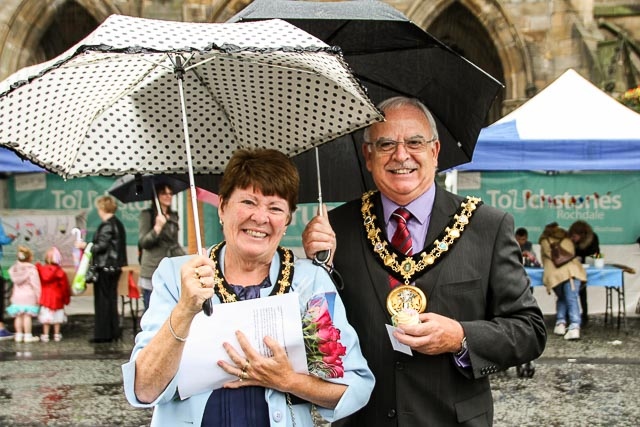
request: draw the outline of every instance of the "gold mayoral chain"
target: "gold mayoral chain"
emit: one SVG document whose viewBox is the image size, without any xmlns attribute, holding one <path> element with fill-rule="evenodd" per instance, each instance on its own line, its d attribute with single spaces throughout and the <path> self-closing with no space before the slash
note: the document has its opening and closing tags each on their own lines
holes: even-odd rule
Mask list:
<svg viewBox="0 0 640 427">
<path fill-rule="evenodd" d="M 226 242 L 222 241 L 212 248 L 210 254 L 210 258 L 215 264 L 213 275 L 213 287 L 216 294 L 222 303 L 234 302 L 238 301 L 237 295 L 233 289 L 226 280 L 223 274 L 221 274 L 218 261 L 220 252 Z M 276 283 L 279 286 L 274 286 L 270 296 L 283 294 L 289 292 L 291 285 L 291 278 L 293 277 L 294 265 L 292 261 L 294 257 L 292 250 L 282 247 L 278 247 L 277 251 L 280 259 L 280 264 L 278 276 Z"/>
<path fill-rule="evenodd" d="M 469 223 L 475 210 L 482 203 L 480 198 L 467 196 L 450 222 L 433 243 L 422 251 L 410 256 L 404 255 L 399 252 L 388 242 L 380 237 L 381 229 L 377 222 L 377 216 L 372 213 L 373 202 L 372 197 L 377 191 L 370 191 L 362 195 L 362 205 L 361 209 L 366 235 L 378 260 L 386 271 L 400 281 L 404 281 L 404 285 L 394 288 L 387 297 L 387 309 L 392 316 L 396 314 L 403 309 L 412 308 L 420 312 L 426 310 L 427 299 L 421 289 L 410 284 L 432 267 L 438 263 L 459 238 Z"/>
</svg>

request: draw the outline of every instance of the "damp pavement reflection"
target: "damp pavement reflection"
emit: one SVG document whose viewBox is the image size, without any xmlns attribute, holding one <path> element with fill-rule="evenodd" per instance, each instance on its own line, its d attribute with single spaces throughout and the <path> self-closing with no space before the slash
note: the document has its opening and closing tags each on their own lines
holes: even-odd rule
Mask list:
<svg viewBox="0 0 640 427">
<path fill-rule="evenodd" d="M 604 316 L 592 316 L 589 327 L 582 330 L 582 340 L 569 342 L 551 334 L 543 356 L 534 362 L 535 372 L 532 378 L 519 378 L 515 368 L 494 375 L 491 380 L 495 403 L 494 426 L 636 426 L 640 424 L 640 318 L 628 318 L 626 332 L 611 325 L 604 325 Z M 132 321 L 126 318 L 124 323 L 123 340 L 115 343 L 89 344 L 94 320 L 92 315 L 72 315 L 63 327 L 64 338 L 61 342 L 29 343 L 0 342 L 0 426 L 145 426 L 150 424 L 151 410 L 132 408 L 124 398 L 120 365 L 128 360 L 133 343 Z M 546 318 L 548 330 L 552 330 L 553 318 Z"/>
</svg>

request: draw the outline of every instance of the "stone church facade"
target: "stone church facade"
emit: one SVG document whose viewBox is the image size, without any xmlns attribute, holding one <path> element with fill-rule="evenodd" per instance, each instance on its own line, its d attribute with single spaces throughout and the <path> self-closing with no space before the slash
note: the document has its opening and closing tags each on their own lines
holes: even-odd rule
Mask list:
<svg viewBox="0 0 640 427">
<path fill-rule="evenodd" d="M 520 105 L 571 67 L 601 88 L 614 96 L 640 83 L 640 4 L 635 0 L 385 0 L 389 4 L 502 82 L 506 85 L 486 120 L 489 124 Z M 196 22 L 224 22 L 252 0 L 2 0 L 0 7 L 0 80 L 21 68 L 47 60 L 61 53 L 89 33 L 112 13 L 149 18 Z"/>
</svg>

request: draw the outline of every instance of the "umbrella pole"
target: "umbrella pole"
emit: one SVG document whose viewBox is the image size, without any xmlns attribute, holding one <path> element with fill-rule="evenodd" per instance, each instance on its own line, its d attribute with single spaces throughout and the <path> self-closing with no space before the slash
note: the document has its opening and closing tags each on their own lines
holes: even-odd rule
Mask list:
<svg viewBox="0 0 640 427">
<path fill-rule="evenodd" d="M 194 220 L 194 224 L 196 237 L 197 253 L 201 254 L 203 248 L 200 229 L 198 208 L 197 203 L 197 196 L 195 187 L 189 135 L 186 107 L 183 84 L 184 78 L 184 70 L 180 56 L 176 56 L 175 71 L 178 82 L 179 92 L 181 105 L 185 144 L 186 146 L 186 154 L 188 166 L 189 183 L 191 200 Z"/>
<path fill-rule="evenodd" d="M 323 208 L 323 204 L 321 184 L 320 168 L 319 159 L 319 153 L 317 145 L 315 148 L 316 166 L 317 175 L 318 195 L 318 213 L 320 216 L 324 216 Z M 325 250 L 317 252 L 314 256 L 314 262 L 318 264 L 323 265 L 327 262 L 330 257 L 330 250 Z"/>
<path fill-rule="evenodd" d="M 161 209 L 161 208 L 156 191 L 155 186 L 153 183 L 152 188 L 154 202 L 156 206 L 157 212 L 163 214 L 164 216 L 164 214 Z"/>
</svg>

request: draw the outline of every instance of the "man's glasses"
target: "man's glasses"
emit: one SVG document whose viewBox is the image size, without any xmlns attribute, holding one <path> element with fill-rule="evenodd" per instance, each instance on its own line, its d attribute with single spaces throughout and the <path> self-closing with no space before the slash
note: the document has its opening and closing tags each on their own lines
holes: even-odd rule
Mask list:
<svg viewBox="0 0 640 427">
<path fill-rule="evenodd" d="M 389 139 L 380 139 L 372 143 L 367 141 L 368 145 L 375 147 L 375 150 L 380 153 L 390 153 L 395 152 L 399 144 L 404 144 L 405 148 L 408 152 L 421 152 L 426 150 L 428 145 L 429 144 L 436 141 L 436 136 L 428 140 L 423 138 L 417 137 L 402 141 L 397 141 Z"/>
</svg>

